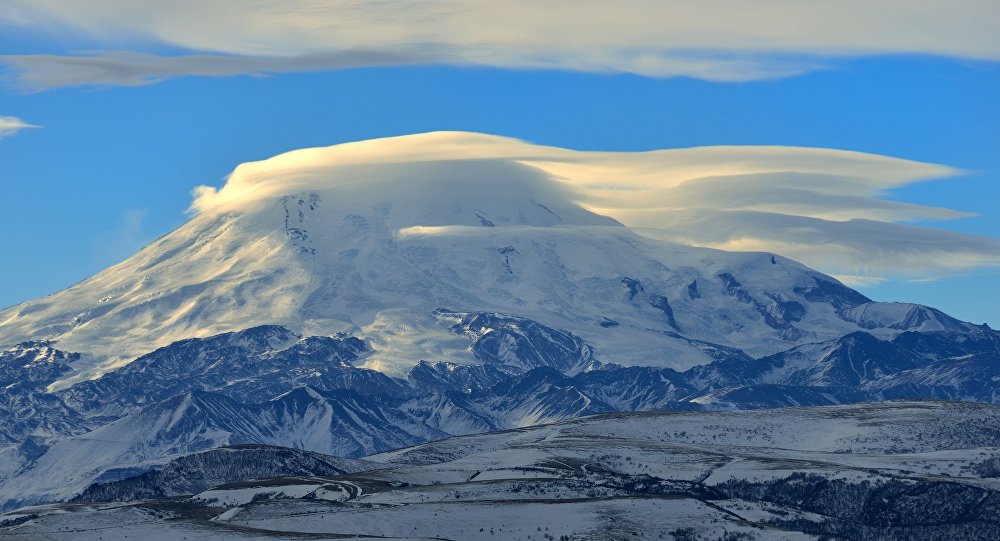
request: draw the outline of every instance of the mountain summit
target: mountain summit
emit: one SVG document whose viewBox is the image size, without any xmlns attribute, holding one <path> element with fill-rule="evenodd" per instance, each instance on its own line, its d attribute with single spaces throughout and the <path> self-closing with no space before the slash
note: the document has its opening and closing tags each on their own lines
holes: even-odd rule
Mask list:
<svg viewBox="0 0 1000 541">
<path fill-rule="evenodd" d="M 301 150 L 237 167 L 222 189 L 198 188 L 191 221 L 124 261 L 65 290 L 0 312 L 0 346 L 44 339 L 83 356 L 51 387 L 57 389 L 97 376 L 154 349 L 176 341 L 276 323 L 304 336 L 348 333 L 363 338 L 372 348 L 364 365 L 399 376 L 420 360 L 470 364 L 467 341 L 451 332 L 438 310 L 508 313 L 572 332 L 594 346 L 605 361 L 682 369 L 712 361 L 720 348 L 736 348 L 756 357 L 865 329 L 887 339 L 903 331 L 967 327 L 935 311 L 912 305 L 876 304 L 830 277 L 769 253 L 732 253 L 667 243 L 640 235 L 616 219 L 594 211 L 603 206 L 624 217 L 654 185 L 673 185 L 707 172 L 695 166 L 713 149 L 690 149 L 632 154 L 581 153 L 480 134 L 440 132 Z M 717 171 L 759 170 L 739 148 L 714 149 Z M 793 166 L 805 172 L 821 169 L 830 152 L 802 148 Z M 875 179 L 885 175 L 883 158 L 851 154 L 853 167 Z M 629 206 L 622 193 L 637 192 Z"/>
</svg>

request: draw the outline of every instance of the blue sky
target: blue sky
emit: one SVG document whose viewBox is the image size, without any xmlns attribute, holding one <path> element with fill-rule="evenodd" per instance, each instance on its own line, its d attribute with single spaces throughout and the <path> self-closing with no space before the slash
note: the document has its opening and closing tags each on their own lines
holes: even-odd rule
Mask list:
<svg viewBox="0 0 1000 541">
<path fill-rule="evenodd" d="M 14 117 L 41 128 L 26 128 L 0 139 L 0 187 L 4 202 L 4 227 L 0 229 L 0 307 L 57 291 L 131 254 L 139 247 L 183 223 L 192 188 L 199 184 L 219 185 L 236 164 L 293 149 L 377 137 L 435 130 L 468 130 L 511 136 L 537 143 L 584 150 L 641 150 L 709 145 L 788 145 L 853 150 L 952 166 L 968 171 L 963 176 L 917 183 L 894 189 L 885 198 L 971 212 L 975 217 L 913 225 L 996 238 L 1000 224 L 1000 63 L 981 54 L 945 55 L 901 50 L 835 58 L 823 57 L 822 67 L 787 76 L 734 81 L 656 73 L 618 73 L 572 65 L 521 66 L 512 61 L 472 66 L 449 60 L 403 66 L 300 70 L 263 77 L 240 75 L 220 77 L 179 76 L 154 85 L 130 86 L 118 82 L 54 84 L 26 89 L 23 64 L 15 70 L 8 64 L 8 84 L 0 90 L 0 117 Z M 979 263 L 972 268 L 893 275 L 859 289 L 875 299 L 929 303 L 965 320 L 1000 326 L 1000 268 Z M 0 55 L 62 53 L 82 48 L 106 49 L 109 37 L 95 38 L 92 29 L 58 34 L 50 26 L 22 17 L 0 29 Z M 111 48 L 176 54 L 178 43 L 122 37 Z"/>
</svg>

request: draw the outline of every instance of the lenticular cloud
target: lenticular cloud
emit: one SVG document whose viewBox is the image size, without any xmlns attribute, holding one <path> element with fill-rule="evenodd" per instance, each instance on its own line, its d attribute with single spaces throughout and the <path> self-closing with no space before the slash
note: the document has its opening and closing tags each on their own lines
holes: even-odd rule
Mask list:
<svg viewBox="0 0 1000 541">
<path fill-rule="evenodd" d="M 688 245 L 734 250 L 774 251 L 859 284 L 891 276 L 922 277 L 1000 264 L 1000 240 L 914 226 L 905 222 L 961 218 L 969 215 L 956 210 L 891 201 L 882 197 L 887 191 L 909 183 L 960 175 L 955 168 L 871 154 L 819 148 L 764 146 L 707 147 L 639 152 L 583 152 L 537 145 L 498 136 L 456 132 L 437 132 L 299 150 L 238 166 L 221 189 L 203 186 L 196 188 L 192 211 L 203 213 L 239 211 L 267 198 L 300 189 L 386 190 L 406 183 L 407 173 L 427 175 L 442 167 L 466 179 L 467 189 L 475 191 L 477 183 L 505 181 L 493 174 L 483 177 L 482 164 L 504 162 L 538 171 L 537 180 L 586 208 L 615 219 L 645 235 Z"/>
</svg>

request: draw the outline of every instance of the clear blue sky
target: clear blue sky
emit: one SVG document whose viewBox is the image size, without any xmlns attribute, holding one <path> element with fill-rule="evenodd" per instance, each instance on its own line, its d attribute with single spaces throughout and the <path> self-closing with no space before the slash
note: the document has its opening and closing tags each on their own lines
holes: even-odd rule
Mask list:
<svg viewBox="0 0 1000 541">
<path fill-rule="evenodd" d="M 889 195 L 891 199 L 976 212 L 976 217 L 922 225 L 996 238 L 1000 223 L 1000 66 L 995 62 L 912 55 L 883 55 L 838 62 L 834 67 L 776 80 L 721 83 L 690 78 L 580 72 L 575 70 L 428 66 L 369 68 L 282 74 L 267 77 L 178 78 L 150 86 L 72 86 L 28 93 L 9 85 L 0 90 L 0 116 L 15 116 L 41 128 L 24 129 L 0 140 L 0 195 L 4 204 L 0 237 L 0 307 L 57 291 L 119 260 L 183 222 L 193 185 L 219 185 L 234 165 L 292 149 L 383 136 L 435 130 L 468 130 L 513 136 L 534 142 L 577 149 L 636 150 L 707 145 L 796 145 L 854 150 L 950 165 L 970 171 L 966 176 L 905 186 Z M 1000 328 L 1000 269 L 979 268 L 928 281 L 895 280 L 859 289 L 875 299 L 913 301 L 938 307 L 959 318 Z M 9 34 L 0 40 L 0 53 L 48 52 L 48 40 Z"/>
</svg>

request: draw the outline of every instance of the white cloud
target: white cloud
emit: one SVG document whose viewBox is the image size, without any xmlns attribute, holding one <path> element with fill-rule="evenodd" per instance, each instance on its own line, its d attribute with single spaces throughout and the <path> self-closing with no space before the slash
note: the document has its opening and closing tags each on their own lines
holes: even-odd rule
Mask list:
<svg viewBox="0 0 1000 541">
<path fill-rule="evenodd" d="M 955 210 L 890 201 L 881 197 L 886 191 L 913 182 L 955 176 L 962 172 L 950 167 L 869 154 L 828 149 L 771 146 L 707 147 L 627 153 L 575 151 L 534 145 L 509 138 L 457 132 L 436 132 L 293 151 L 266 160 L 238 165 L 221 189 L 202 186 L 194 191 L 193 211 L 211 213 L 245 209 L 271 197 L 308 189 L 370 190 L 374 193 L 395 193 L 418 173 L 426 176 L 428 167 L 466 167 L 469 183 L 498 181 L 483 178 L 483 163 L 508 163 L 528 172 L 518 182 L 542 182 L 552 187 L 551 196 L 569 198 L 594 211 L 615 218 L 642 234 L 683 244 L 732 250 L 769 251 L 789 256 L 828 273 L 849 277 L 853 283 L 874 283 L 888 276 L 914 278 L 938 276 L 984 266 L 1000 266 L 1000 240 L 901 223 L 913 220 L 943 220 L 969 215 Z M 518 168 L 508 168 L 504 175 L 519 175 Z"/>
<path fill-rule="evenodd" d="M 8 24 L 40 29 L 67 29 L 88 34 L 98 48 L 126 49 L 139 53 L 123 60 L 122 53 L 100 52 L 77 56 L 25 55 L 5 57 L 24 78 L 24 84 L 40 88 L 76 84 L 143 84 L 174 76 L 299 71 L 386 64 L 441 63 L 519 68 L 550 68 L 605 72 L 626 72 L 658 77 L 683 76 L 722 81 L 740 81 L 784 77 L 822 68 L 838 58 L 885 54 L 926 54 L 994 61 L 1000 60 L 1000 13 L 993 0 L 897 0 L 789 1 L 784 0 L 691 2 L 683 0 L 622 0 L 612 4 L 594 0 L 507 1 L 477 0 L 376 0 L 361 2 L 350 0 L 180 0 L 144 2 L 121 0 L 94 0 L 84 3 L 61 0 L 10 0 L 0 15 Z M 158 56 L 149 52 L 166 47 L 182 51 L 179 56 Z M 57 65 L 73 66 L 66 75 L 54 74 Z"/>
<path fill-rule="evenodd" d="M 40 126 L 29 124 L 17 117 L 9 116 L 0 116 L 0 138 L 12 136 L 24 129 L 35 128 L 39 128 Z"/>
</svg>

